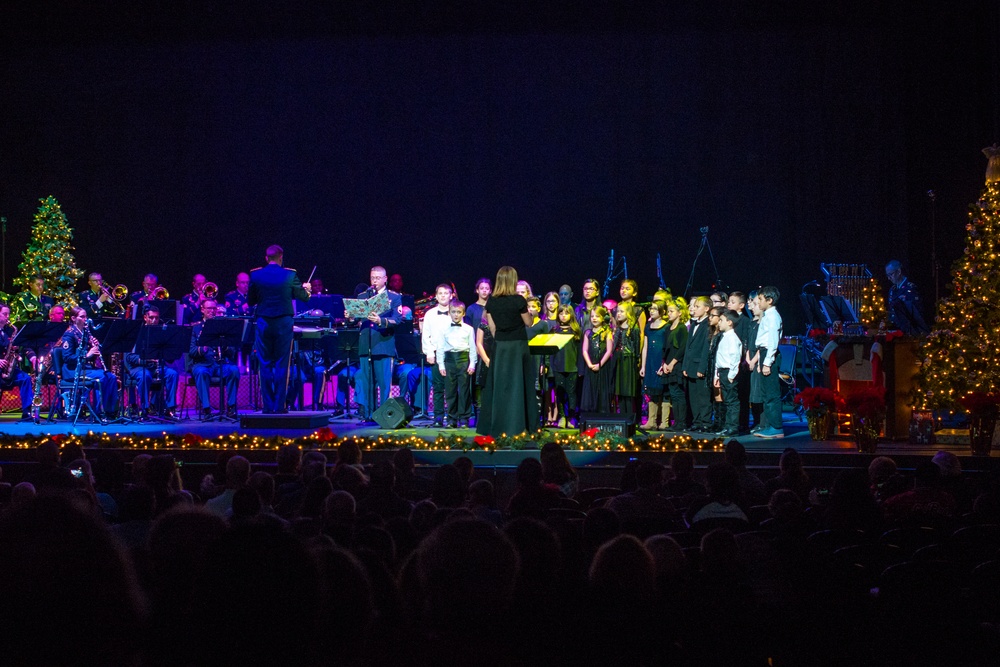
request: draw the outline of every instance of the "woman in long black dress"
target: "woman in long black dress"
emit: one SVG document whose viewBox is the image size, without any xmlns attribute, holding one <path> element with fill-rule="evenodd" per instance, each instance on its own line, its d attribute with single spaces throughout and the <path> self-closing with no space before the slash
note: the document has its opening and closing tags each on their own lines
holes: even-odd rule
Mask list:
<svg viewBox="0 0 1000 667">
<path fill-rule="evenodd" d="M 537 366 L 528 349 L 526 329 L 531 323 L 525 299 L 516 293 L 518 278 L 515 268 L 504 266 L 498 272 L 494 290 L 485 307 L 488 325 L 495 339 L 494 351 L 484 389 L 477 433 L 497 437 L 505 434 L 509 436 L 537 429 L 538 411 L 535 389 Z"/>
</svg>

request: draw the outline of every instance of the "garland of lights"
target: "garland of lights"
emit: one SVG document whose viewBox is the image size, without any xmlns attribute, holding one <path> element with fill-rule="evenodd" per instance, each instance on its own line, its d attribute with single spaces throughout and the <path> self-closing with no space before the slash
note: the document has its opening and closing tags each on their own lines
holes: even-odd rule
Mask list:
<svg viewBox="0 0 1000 667">
<path fill-rule="evenodd" d="M 339 439 L 329 427 L 322 427 L 311 434 L 293 438 L 277 436 L 266 437 L 235 433 L 209 438 L 193 434 L 151 436 L 123 435 L 89 432 L 85 434 L 24 436 L 0 435 L 0 450 L 28 450 L 50 441 L 64 447 L 69 445 L 96 448 L 166 451 L 255 450 L 272 451 L 289 444 L 305 449 L 335 449 L 341 442 L 352 441 L 365 451 L 408 449 L 434 451 L 482 451 L 538 449 L 547 442 L 555 442 L 567 450 L 623 452 L 723 451 L 724 443 L 721 439 L 697 440 L 687 435 L 658 435 L 645 440 L 597 431 L 593 429 L 579 433 L 552 433 L 541 431 L 497 438 L 482 436 L 467 438 L 460 435 L 439 435 L 433 440 L 426 440 L 415 435 L 347 436 Z"/>
</svg>

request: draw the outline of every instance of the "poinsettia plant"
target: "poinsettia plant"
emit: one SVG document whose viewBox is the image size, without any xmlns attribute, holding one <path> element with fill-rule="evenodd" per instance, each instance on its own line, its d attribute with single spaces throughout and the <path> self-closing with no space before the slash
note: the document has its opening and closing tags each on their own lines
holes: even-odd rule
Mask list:
<svg viewBox="0 0 1000 667">
<path fill-rule="evenodd" d="M 1000 393 L 972 392 L 959 398 L 959 402 L 971 415 L 981 415 L 1000 411 Z"/>
<path fill-rule="evenodd" d="M 809 417 L 821 416 L 830 412 L 836 412 L 840 410 L 844 403 L 843 397 L 840 393 L 825 387 L 808 387 L 797 394 L 794 398 L 794 403 L 802 406 Z"/>
<path fill-rule="evenodd" d="M 885 392 L 883 388 L 879 387 L 872 387 L 855 391 L 847 395 L 845 399 L 846 408 L 850 414 L 867 419 L 874 419 L 878 418 L 884 414 L 886 409 Z"/>
</svg>

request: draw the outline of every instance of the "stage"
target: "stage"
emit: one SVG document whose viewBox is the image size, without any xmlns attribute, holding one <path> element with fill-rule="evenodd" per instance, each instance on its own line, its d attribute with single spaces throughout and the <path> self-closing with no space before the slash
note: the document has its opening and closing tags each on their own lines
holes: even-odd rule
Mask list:
<svg viewBox="0 0 1000 667">
<path fill-rule="evenodd" d="M 75 427 L 68 421 L 38 424 L 18 422 L 19 413 L 0 415 L 0 430 L 6 442 L 0 450 L 0 464 L 4 469 L 4 481 L 17 483 L 18 472 L 32 461 L 31 446 L 41 438 L 56 436 L 60 440 L 73 436 L 81 440 L 90 458 L 103 450 L 119 450 L 127 462 L 138 453 L 170 453 L 190 466 L 214 465 L 221 451 L 237 451 L 265 469 L 274 464 L 274 447 L 287 441 L 298 442 L 303 448 L 325 450 L 331 464 L 335 459 L 336 442 L 344 438 L 356 438 L 363 448 L 365 465 L 393 454 L 399 441 L 409 440 L 418 466 L 436 467 L 465 455 L 478 467 L 513 468 L 526 456 L 538 457 L 537 440 L 519 449 L 485 448 L 475 443 L 475 428 L 453 429 L 434 427 L 429 420 L 418 420 L 395 430 L 363 425 L 355 418 L 333 417 L 327 412 L 292 412 L 286 415 L 268 415 L 241 410 L 240 422 L 185 420 L 169 423 L 114 423 L 103 425 L 81 420 Z M 876 455 L 859 453 L 850 435 L 839 435 L 824 441 L 811 440 L 806 423 L 791 411 L 784 412 L 785 438 L 763 439 L 749 435 L 735 438 L 746 447 L 751 469 L 776 471 L 781 452 L 788 446 L 801 452 L 809 471 L 827 470 L 831 473 L 848 467 L 866 467 L 875 455 L 893 456 L 901 469 L 910 469 L 939 450 L 951 451 L 961 458 L 963 469 L 970 472 L 1000 470 L 1000 456 L 972 457 L 960 431 L 933 445 L 919 445 L 901 441 L 880 440 Z M 667 465 L 671 454 L 681 448 L 692 451 L 699 469 L 722 459 L 724 441 L 705 434 L 692 433 L 682 436 L 655 431 L 645 434 L 638 432 L 625 447 L 593 449 L 584 445 L 567 447 L 567 454 L 574 467 L 583 470 L 620 470 L 631 458 L 652 459 Z M 576 429 L 546 429 L 546 434 L 564 438 L 580 433 Z M 646 444 L 659 439 L 659 447 L 651 448 Z M 588 442 L 578 436 L 576 443 Z"/>
</svg>

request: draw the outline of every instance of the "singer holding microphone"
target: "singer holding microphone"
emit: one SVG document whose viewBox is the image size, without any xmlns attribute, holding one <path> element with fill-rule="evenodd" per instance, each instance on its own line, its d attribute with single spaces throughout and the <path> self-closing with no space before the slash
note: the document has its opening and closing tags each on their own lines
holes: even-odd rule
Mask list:
<svg viewBox="0 0 1000 667">
<path fill-rule="evenodd" d="M 370 298 L 386 291 L 390 307 L 383 312 L 370 314 L 367 319 L 362 321 L 359 346 L 360 366 L 356 381 L 355 401 L 361 406 L 360 412 L 366 422 L 372 421 L 372 414 L 382 402 L 388 399 L 391 386 L 393 362 L 396 354 L 395 339 L 395 328 L 400 322 L 402 309 L 401 296 L 397 293 L 387 289 L 387 273 L 384 267 L 376 266 L 370 270 L 370 287 L 359 296 L 363 298 Z"/>
<path fill-rule="evenodd" d="M 295 270 L 283 267 L 283 249 L 275 244 L 266 249 L 267 266 L 251 271 L 247 300 L 248 305 L 256 307 L 257 327 L 255 341 L 255 350 L 260 362 L 260 379 L 263 413 L 287 413 L 286 400 L 289 362 L 293 337 L 293 298 L 308 303 L 311 291 L 311 283 L 301 282 Z"/>
</svg>

